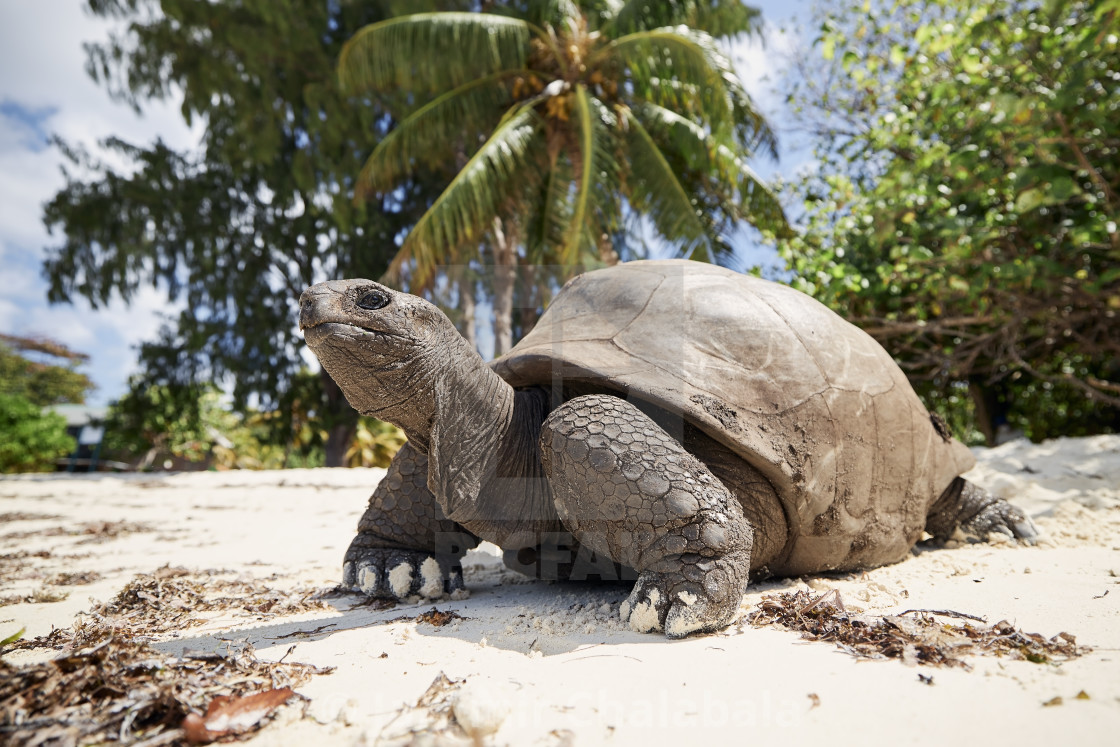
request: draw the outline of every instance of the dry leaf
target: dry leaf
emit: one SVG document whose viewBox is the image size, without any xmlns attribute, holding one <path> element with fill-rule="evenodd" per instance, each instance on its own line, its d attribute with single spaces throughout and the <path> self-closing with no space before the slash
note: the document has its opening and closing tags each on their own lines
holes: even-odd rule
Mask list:
<svg viewBox="0 0 1120 747">
<path fill-rule="evenodd" d="M 208 743 L 223 737 L 243 733 L 256 728 L 262 719 L 296 695 L 290 687 L 277 688 L 241 697 L 218 696 L 209 704 L 205 717 L 193 713 L 186 716 L 182 724 L 187 740 L 194 743 Z"/>
<path fill-rule="evenodd" d="M 432 609 L 417 616 L 416 621 L 426 623 L 436 627 L 441 627 L 446 625 L 455 620 L 462 620 L 466 619 L 453 610 L 442 611 L 434 607 Z"/>
</svg>

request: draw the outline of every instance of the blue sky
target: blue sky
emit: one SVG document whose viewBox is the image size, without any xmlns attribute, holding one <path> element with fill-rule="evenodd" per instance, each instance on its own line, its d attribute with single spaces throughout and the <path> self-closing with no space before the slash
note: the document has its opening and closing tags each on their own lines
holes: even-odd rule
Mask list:
<svg viewBox="0 0 1120 747">
<path fill-rule="evenodd" d="M 49 235 L 42 222 L 42 207 L 63 185 L 60 154 L 48 142 L 52 133 L 90 148 L 110 134 L 143 144 L 161 138 L 172 147 L 183 148 L 197 143 L 199 132 L 184 125 L 175 101 L 148 107 L 142 116 L 115 102 L 85 74 L 83 42 L 105 40 L 112 26 L 86 13 L 83 0 L 0 0 L 0 331 L 8 334 L 50 337 L 92 357 L 85 368 L 99 388 L 89 397 L 92 404 L 106 404 L 123 393 L 128 375 L 135 370 L 137 342 L 154 337 L 162 314 L 175 313 L 160 290 L 145 287 L 127 308 L 118 298 L 97 311 L 78 298 L 71 304 L 48 305 L 41 267 L 44 250 L 62 238 Z M 773 112 L 781 100 L 770 92 L 768 80 L 779 69 L 797 34 L 784 37 L 776 29 L 791 25 L 793 14 L 807 15 L 808 0 L 754 2 L 772 27 L 766 49 L 739 46 L 733 51 L 739 71 L 764 109 Z M 744 264 L 769 263 L 774 256 L 744 244 L 739 251 Z M 795 152 L 785 156 L 779 170 L 788 175 L 801 159 Z M 774 173 L 774 166 L 763 161 L 755 165 L 765 176 Z"/>
<path fill-rule="evenodd" d="M 179 148 L 197 142 L 173 105 L 154 106 L 141 117 L 113 101 L 85 75 L 82 43 L 106 38 L 110 26 L 87 15 L 81 0 L 0 0 L 0 297 L 0 332 L 31 336 L 44 334 L 92 357 L 85 369 L 99 386 L 89 400 L 101 405 L 120 395 L 135 364 L 135 343 L 153 336 L 159 325 L 158 313 L 166 308 L 165 299 L 154 289 L 143 290 L 129 309 L 117 299 L 105 309 L 93 311 L 86 302 L 48 306 L 41 266 L 44 248 L 60 240 L 49 235 L 42 222 L 42 207 L 63 185 L 60 154 L 47 143 L 51 134 L 89 146 L 112 134 L 143 143 L 159 137 Z"/>
</svg>

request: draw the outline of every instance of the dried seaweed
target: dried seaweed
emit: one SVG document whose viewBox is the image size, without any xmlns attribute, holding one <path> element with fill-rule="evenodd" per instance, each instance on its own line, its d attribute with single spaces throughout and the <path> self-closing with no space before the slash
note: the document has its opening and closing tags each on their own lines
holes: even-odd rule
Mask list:
<svg viewBox="0 0 1120 747">
<path fill-rule="evenodd" d="M 69 586 L 88 585 L 99 580 L 103 577 L 98 571 L 88 571 L 66 572 L 58 573 L 46 579 L 45 583 L 49 585 Z"/>
<path fill-rule="evenodd" d="M 231 647 L 221 654 L 175 657 L 124 637 L 109 634 L 91 647 L 47 662 L 16 667 L 0 659 L 0 742 L 17 747 L 28 745 L 69 745 L 111 742 L 126 744 L 155 739 L 159 744 L 182 744 L 187 736 L 182 723 L 191 713 L 201 719 L 216 699 L 238 699 L 248 695 L 298 686 L 314 675 L 330 672 L 306 664 L 261 662 L 249 646 Z M 253 729 L 260 721 L 259 717 L 247 726 Z"/>
<path fill-rule="evenodd" d="M 11 595 L 0 597 L 0 607 L 14 604 L 25 603 L 32 604 L 53 603 L 62 601 L 68 598 L 69 593 L 52 590 L 43 587 L 25 595 Z"/>
<path fill-rule="evenodd" d="M 12 553 L 8 553 L 0 555 L 0 562 L 7 563 L 16 560 L 21 560 L 29 557 L 44 558 L 50 558 L 53 554 L 48 550 L 30 551 L 22 550 Z"/>
<path fill-rule="evenodd" d="M 219 571 L 193 571 L 183 568 L 165 566 L 150 574 L 137 574 L 110 602 L 95 605 L 85 618 L 81 618 L 69 629 L 57 630 L 48 635 L 17 643 L 16 648 L 58 648 L 89 645 L 88 629 L 127 629 L 135 639 L 144 640 L 204 624 L 208 619 L 204 613 L 234 611 L 260 620 L 304 612 L 330 609 L 315 589 L 299 588 L 288 590 L 275 589 L 257 579 L 223 578 Z"/>
<path fill-rule="evenodd" d="M 300 612 L 328 609 L 327 604 L 317 597 L 318 591 L 313 589 L 280 590 L 264 585 L 260 580 L 239 578 L 231 579 L 219 577 L 222 572 L 192 572 L 185 568 L 163 567 L 154 573 L 137 575 L 109 603 L 93 608 L 96 614 L 127 618 L 150 626 L 161 622 L 173 622 L 175 626 L 196 625 L 204 621 L 192 616 L 193 612 L 240 610 L 260 616 L 272 617 Z"/>
<path fill-rule="evenodd" d="M 40 573 L 22 561 L 29 558 L 47 559 L 51 557 L 51 552 L 46 550 L 31 552 L 25 550 L 11 553 L 0 554 L 0 582 L 7 582 L 20 579 L 36 577 Z"/>
<path fill-rule="evenodd" d="M 7 512 L 0 515 L 0 524 L 18 521 L 53 520 L 61 517 L 55 514 L 46 514 L 27 512 Z"/>
<path fill-rule="evenodd" d="M 143 523 L 124 521 L 100 521 L 84 524 L 75 531 L 67 532 L 73 535 L 80 535 L 85 537 L 76 544 L 100 543 L 119 537 L 135 533 L 144 533 L 157 531 L 152 526 Z"/>
<path fill-rule="evenodd" d="M 813 598 L 806 590 L 765 596 L 757 610 L 747 617 L 753 626 L 776 625 L 801 632 L 804 639 L 833 642 L 841 649 L 858 658 L 879 659 L 894 658 L 910 664 L 972 668 L 964 657 L 970 655 L 1004 656 L 1039 663 L 1056 663 L 1072 659 L 1087 653 L 1089 648 L 1077 646 L 1074 636 L 1064 632 L 1048 638 L 1036 633 L 1025 633 L 1003 620 L 992 625 L 952 624 L 939 620 L 938 616 L 975 619 L 962 613 L 910 610 L 919 613 L 913 616 L 896 615 L 883 617 L 851 613 L 846 610 L 839 594 L 835 589 Z"/>
<path fill-rule="evenodd" d="M 135 533 L 154 532 L 154 528 L 147 524 L 127 521 L 96 521 L 82 524 L 72 528 L 60 527 L 52 527 L 40 530 L 28 530 L 10 533 L 0 536 L 0 541 L 12 541 L 36 537 L 77 536 L 84 537 L 76 544 L 98 543 Z"/>
<path fill-rule="evenodd" d="M 383 729 L 374 743 L 388 747 L 402 747 L 422 742 L 421 735 L 433 743 L 440 743 L 439 738 L 449 739 L 454 744 L 465 743 L 466 734 L 455 720 L 453 710 L 454 696 L 465 681 L 450 679 L 441 671 L 413 706 L 404 705 Z"/>
</svg>

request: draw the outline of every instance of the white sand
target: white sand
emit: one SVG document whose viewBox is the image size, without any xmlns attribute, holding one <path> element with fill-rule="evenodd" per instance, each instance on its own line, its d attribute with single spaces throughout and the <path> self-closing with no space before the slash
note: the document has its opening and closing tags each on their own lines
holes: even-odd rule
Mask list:
<svg viewBox="0 0 1120 747">
<path fill-rule="evenodd" d="M 404 743 L 409 730 L 438 722 L 457 707 L 486 743 L 519 745 L 728 743 L 797 744 L 1116 744 L 1120 720 L 1120 435 L 1031 444 L 1020 441 L 977 453 L 981 465 L 968 477 L 1025 507 L 1046 537 L 1033 549 L 1006 543 L 921 551 L 903 563 L 857 575 L 768 582 L 752 589 L 742 602 L 745 615 L 767 594 L 807 585 L 815 591 L 837 588 L 847 604 L 880 615 L 913 608 L 950 609 L 999 620 L 1048 636 L 1066 630 L 1094 652 L 1060 666 L 972 656 L 973 670 L 911 667 L 896 661 L 858 661 L 827 643 L 802 642 L 796 632 L 736 625 L 726 633 L 674 642 L 633 632 L 619 624 L 618 605 L 628 594 L 625 586 L 561 585 L 527 580 L 503 568 L 494 547 L 473 551 L 465 563 L 470 599 L 437 604 L 468 618 L 443 627 L 387 620 L 424 611 L 430 604 L 376 611 L 339 601 L 336 610 L 274 620 L 228 617 L 159 645 L 167 650 L 215 650 L 223 639 L 250 639 L 262 658 L 278 659 L 296 642 L 290 659 L 338 669 L 299 688 L 311 701 L 305 712 L 291 707 L 252 741 L 257 744 L 343 744 Z M 9 520 L 0 527 L 0 554 L 50 549 L 50 559 L 29 558 L 38 577 L 0 583 L 0 596 L 32 593 L 52 574 L 93 569 L 104 575 L 94 584 L 73 588 L 65 602 L 0 606 L 0 638 L 26 625 L 28 637 L 66 626 L 94 600 L 109 600 L 133 575 L 169 564 L 201 569 L 220 568 L 259 578 L 279 575 L 271 584 L 335 585 L 342 557 L 371 488 L 383 473 L 374 469 L 134 476 L 38 476 L 0 479 L 0 514 L 41 514 L 55 518 Z M 82 545 L 83 535 L 43 536 L 42 530 L 124 519 L 157 528 Z M 453 682 L 429 710 L 411 708 L 441 671 Z M 12 663 L 44 657 L 43 651 L 10 653 Z M 308 637 L 278 637 L 330 624 L 334 626 Z M 918 674 L 934 677 L 932 687 L 920 681 Z M 1061 706 L 1042 706 L 1059 695 Z"/>
</svg>

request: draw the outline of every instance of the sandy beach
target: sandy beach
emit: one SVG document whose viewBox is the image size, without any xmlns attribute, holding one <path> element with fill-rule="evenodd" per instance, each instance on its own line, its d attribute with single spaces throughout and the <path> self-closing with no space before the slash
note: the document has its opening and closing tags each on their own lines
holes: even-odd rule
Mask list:
<svg viewBox="0 0 1120 747">
<path fill-rule="evenodd" d="M 255 744 L 470 744 L 470 733 L 481 743 L 514 745 L 747 743 L 758 744 L 1113 744 L 1120 729 L 1120 435 L 1029 444 L 1023 440 L 976 452 L 980 464 L 966 477 L 1027 509 L 1044 536 L 1034 548 L 1011 544 L 922 544 L 901 564 L 860 573 L 771 580 L 750 587 L 736 623 L 722 633 L 677 641 L 632 632 L 619 622 L 618 607 L 629 591 L 625 585 L 559 584 L 530 580 L 504 568 L 496 547 L 483 545 L 463 561 L 470 598 L 434 604 L 444 616 L 420 618 L 433 604 L 363 605 L 356 595 L 321 595 L 339 582 L 341 558 L 381 470 L 316 470 L 87 476 L 51 475 L 4 477 L 0 487 L 0 640 L 25 627 L 25 641 L 71 626 L 99 603 L 109 602 L 139 574 L 230 582 L 321 602 L 294 614 L 274 614 L 275 604 L 207 610 L 199 624 L 172 627 L 151 636 L 154 648 L 167 654 L 214 652 L 248 641 L 263 661 L 296 661 L 334 670 L 315 675 L 295 690 L 305 698 L 291 701 L 247 740 Z M 972 617 L 938 617 L 948 626 L 974 617 L 1050 638 L 1066 632 L 1082 654 L 1073 659 L 1035 662 L 1019 657 L 961 653 L 962 666 L 935 667 L 907 657 L 867 661 L 829 642 L 803 640 L 798 632 L 748 621 L 768 596 L 801 590 L 816 598 L 835 589 L 850 615 L 889 617 L 911 610 L 949 611 Z M 55 649 L 26 647 L 4 652 L 7 664 L 23 666 L 61 655 Z"/>
</svg>

